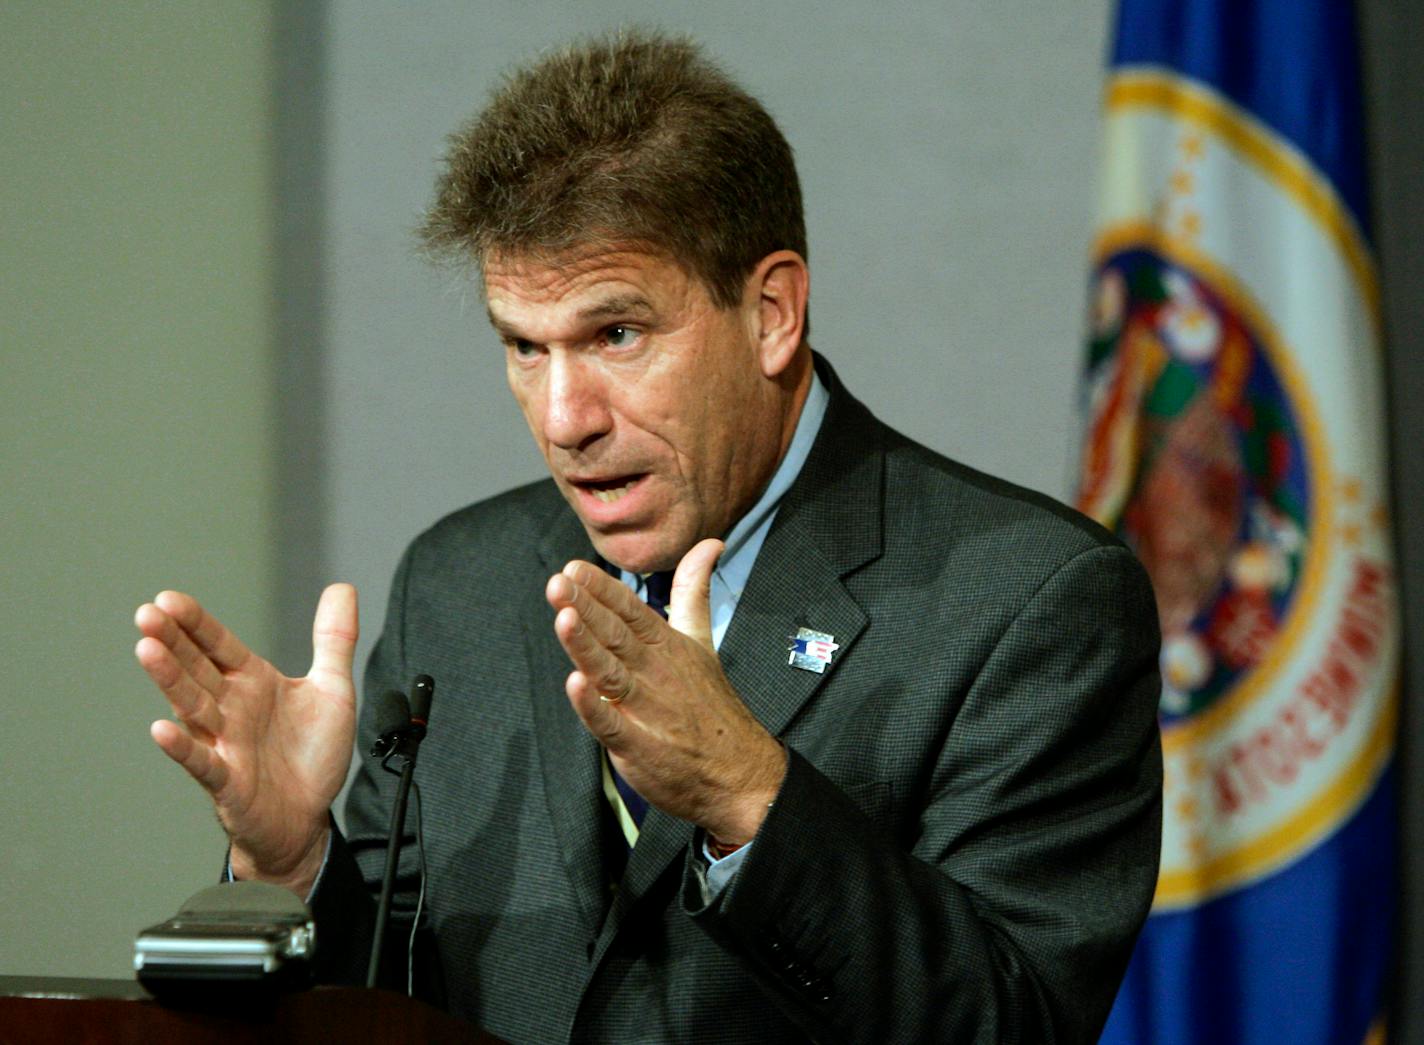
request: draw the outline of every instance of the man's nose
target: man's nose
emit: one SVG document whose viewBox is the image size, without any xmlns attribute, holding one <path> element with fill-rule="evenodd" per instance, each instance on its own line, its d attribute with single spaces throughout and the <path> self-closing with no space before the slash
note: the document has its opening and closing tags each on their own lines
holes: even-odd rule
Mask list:
<svg viewBox="0 0 1424 1045">
<path fill-rule="evenodd" d="M 606 383 L 593 362 L 575 353 L 554 352 L 549 359 L 547 394 L 544 416 L 544 433 L 549 442 L 567 450 L 583 449 L 611 430 L 612 418 L 608 405 Z"/>
</svg>

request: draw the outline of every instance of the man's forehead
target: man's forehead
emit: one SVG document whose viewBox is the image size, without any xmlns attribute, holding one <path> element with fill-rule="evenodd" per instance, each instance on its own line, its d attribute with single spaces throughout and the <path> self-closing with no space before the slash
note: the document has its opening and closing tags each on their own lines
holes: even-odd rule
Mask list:
<svg viewBox="0 0 1424 1045">
<path fill-rule="evenodd" d="M 634 249 L 614 249 L 548 258 L 524 256 L 506 256 L 489 259 L 482 267 L 487 309 L 491 322 L 497 329 L 532 318 L 556 314 L 570 320 L 592 320 L 649 316 L 680 301 L 690 282 L 682 267 L 661 256 Z"/>
<path fill-rule="evenodd" d="M 585 244 L 556 251 L 534 250 L 525 252 L 513 251 L 495 251 L 483 257 L 480 268 L 487 286 L 515 281 L 521 284 L 557 286 L 562 283 L 573 283 L 613 271 L 644 272 L 668 268 L 684 271 L 677 261 L 667 254 L 639 244 Z"/>
</svg>

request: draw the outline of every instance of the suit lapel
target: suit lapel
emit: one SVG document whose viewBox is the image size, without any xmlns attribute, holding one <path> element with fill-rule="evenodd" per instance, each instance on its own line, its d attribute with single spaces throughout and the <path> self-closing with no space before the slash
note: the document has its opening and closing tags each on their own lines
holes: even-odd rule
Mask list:
<svg viewBox="0 0 1424 1045">
<path fill-rule="evenodd" d="M 570 706 L 564 688 L 571 666 L 553 631 L 553 615 L 540 585 L 534 588 L 522 608 L 525 642 L 531 670 L 533 714 L 547 802 L 562 855 L 590 935 L 603 917 L 606 893 L 601 848 L 601 791 L 599 747 Z M 547 577 L 573 558 L 593 559 L 594 551 L 576 516 L 561 507 L 538 549 Z"/>
<path fill-rule="evenodd" d="M 819 360 L 821 377 L 831 393 L 831 402 L 810 456 L 779 508 L 773 528 L 761 550 L 719 652 L 723 667 L 736 690 L 769 732 L 780 736 L 801 708 L 832 675 L 866 626 L 868 617 L 846 589 L 841 579 L 880 554 L 884 457 L 879 426 L 859 403 L 850 398 L 825 362 Z M 823 673 L 796 669 L 789 664 L 789 641 L 800 626 L 831 635 L 839 646 Z"/>
<path fill-rule="evenodd" d="M 805 554 L 794 556 L 797 574 L 763 572 L 760 566 L 744 594 L 722 645 L 721 660 L 730 682 L 760 722 L 774 735 L 781 735 L 801 708 L 831 676 L 868 623 L 865 614 L 822 559 L 808 564 Z M 801 626 L 831 635 L 838 646 L 822 674 L 790 665 L 789 641 Z M 797 536 L 792 528 L 783 528 L 779 544 L 796 544 Z M 779 552 L 769 541 L 762 554 Z"/>
</svg>

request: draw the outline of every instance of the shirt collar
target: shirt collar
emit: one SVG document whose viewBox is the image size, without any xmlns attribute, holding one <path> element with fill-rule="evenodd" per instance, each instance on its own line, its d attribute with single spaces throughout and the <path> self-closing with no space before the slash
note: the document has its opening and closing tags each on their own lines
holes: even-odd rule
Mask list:
<svg viewBox="0 0 1424 1045">
<path fill-rule="evenodd" d="M 715 571 L 730 590 L 740 595 L 782 498 L 802 470 L 824 419 L 829 400 L 827 391 L 813 370 L 812 383 L 787 451 L 759 500 L 733 527 L 725 539 L 725 550 Z"/>
</svg>

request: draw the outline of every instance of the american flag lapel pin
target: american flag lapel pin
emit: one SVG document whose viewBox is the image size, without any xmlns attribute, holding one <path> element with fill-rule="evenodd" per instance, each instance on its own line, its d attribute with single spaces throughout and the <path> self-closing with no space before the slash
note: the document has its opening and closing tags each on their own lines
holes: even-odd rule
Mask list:
<svg viewBox="0 0 1424 1045">
<path fill-rule="evenodd" d="M 800 626 L 794 635 L 787 636 L 791 643 L 787 647 L 789 654 L 789 666 L 821 674 L 831 662 L 832 654 L 841 647 L 834 640 L 832 635 Z"/>
</svg>

